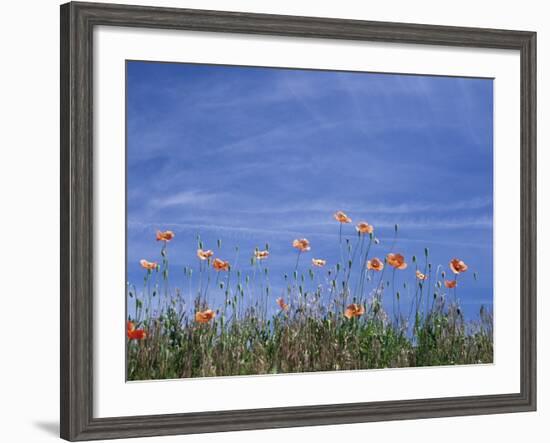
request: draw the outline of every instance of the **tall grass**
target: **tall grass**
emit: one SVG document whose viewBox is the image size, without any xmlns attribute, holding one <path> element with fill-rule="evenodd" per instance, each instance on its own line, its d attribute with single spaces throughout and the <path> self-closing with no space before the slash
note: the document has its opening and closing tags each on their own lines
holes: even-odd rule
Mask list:
<svg viewBox="0 0 550 443">
<path fill-rule="evenodd" d="M 329 267 L 325 260 L 313 257 L 307 239 L 296 239 L 292 245 L 296 248 L 296 261 L 292 271 L 284 276 L 286 288 L 279 294 L 272 294 L 269 269 L 269 246 L 251 252 L 240 269 L 231 265 L 238 263 L 240 251 L 236 248 L 231 261 L 219 258 L 198 239 L 197 266 L 182 269 L 185 282 L 182 288 L 171 288 L 168 245 L 175 235 L 170 231 L 157 232 L 157 240 L 162 244 L 159 263 L 142 260 L 145 275 L 141 287 L 128 285 L 128 296 L 134 303 L 128 314 L 127 379 L 134 380 L 344 370 L 378 368 L 490 363 L 493 358 L 492 315 L 482 305 L 476 321 L 465 321 L 457 293 L 462 275 L 469 269 L 462 260 L 452 259 L 448 267 L 431 265 L 427 248 L 422 261 L 413 255 L 409 264 L 401 254 L 393 252 L 397 240 L 398 226 L 389 251 L 384 258 L 369 257 L 377 241 L 371 225 L 358 223 L 355 241 L 343 238 L 342 229 L 352 220 L 340 211 L 334 215 L 339 224 L 340 261 Z M 394 276 L 410 266 L 415 268 L 414 280 L 398 287 Z M 307 259 L 312 262 L 306 272 L 299 272 L 301 262 Z M 408 303 L 403 303 L 405 292 Z"/>
</svg>

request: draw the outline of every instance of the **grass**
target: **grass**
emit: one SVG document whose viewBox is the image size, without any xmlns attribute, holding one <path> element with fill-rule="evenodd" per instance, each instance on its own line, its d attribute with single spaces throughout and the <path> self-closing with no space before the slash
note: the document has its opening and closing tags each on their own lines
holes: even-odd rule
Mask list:
<svg viewBox="0 0 550 443">
<path fill-rule="evenodd" d="M 432 269 L 427 248 L 422 262 L 415 256 L 409 265 L 402 255 L 390 252 L 378 262 L 368 254 L 377 242 L 371 227 L 358 226 L 356 243 L 342 239 L 342 229 L 348 222 L 335 216 L 339 222 L 340 262 L 329 268 L 321 258 L 312 263 L 306 274 L 298 272 L 300 263 L 309 251 L 309 241 L 299 238 L 292 244 L 298 251 L 293 273 L 284 276 L 287 285 L 284 294 L 273 295 L 269 283 L 269 245 L 264 251 L 254 250 L 247 269 L 232 269 L 230 263 L 214 257 L 213 251 L 203 249 L 203 243 L 198 239 L 198 279 L 190 266 L 183 269 L 188 284 L 186 289 L 171 288 L 169 278 L 168 243 L 175 237 L 171 231 L 157 233 L 157 240 L 162 241 L 161 263 L 141 261 L 145 271 L 142 289 L 128 286 L 128 297 L 133 300 L 133 312 L 128 314 L 127 378 L 132 380 L 284 373 L 487 363 L 493 360 L 492 314 L 480 305 L 478 320 L 466 322 L 457 297 L 460 278 L 468 269 L 463 260 L 450 261 L 451 279 L 447 280 L 442 266 Z M 408 266 L 415 266 L 415 281 L 397 288 L 394 276 Z M 223 296 L 218 306 L 212 306 L 219 297 L 212 296 L 214 292 Z M 408 306 L 403 303 L 401 291 L 407 293 Z M 390 250 L 394 248 L 398 230 L 396 225 L 394 241 Z M 270 315 L 273 305 L 277 311 Z"/>
</svg>

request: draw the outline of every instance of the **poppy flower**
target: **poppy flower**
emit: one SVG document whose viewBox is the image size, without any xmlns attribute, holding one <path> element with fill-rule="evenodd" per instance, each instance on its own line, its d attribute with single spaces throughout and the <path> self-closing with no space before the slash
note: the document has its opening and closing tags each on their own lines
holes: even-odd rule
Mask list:
<svg viewBox="0 0 550 443">
<path fill-rule="evenodd" d="M 374 227 L 366 222 L 362 221 L 363 222 L 359 222 L 356 226 L 356 230 L 361 234 L 369 234 L 373 233 L 374 229 Z"/>
<path fill-rule="evenodd" d="M 204 261 L 209 259 L 214 254 L 212 250 L 208 250 L 198 249 L 197 252 L 197 256 L 199 259 Z"/>
<path fill-rule="evenodd" d="M 384 263 L 379 259 L 375 257 L 370 260 L 367 261 L 367 267 L 369 270 L 380 271 L 384 268 Z"/>
<path fill-rule="evenodd" d="M 212 265 L 216 271 L 229 271 L 229 266 L 230 266 L 228 261 L 225 261 L 218 258 L 217 258 L 213 261 Z"/>
<path fill-rule="evenodd" d="M 468 267 L 465 263 L 465 262 L 457 258 L 454 258 L 450 261 L 449 266 L 451 270 L 454 274 L 459 274 L 467 271 Z"/>
<path fill-rule="evenodd" d="M 157 268 L 158 266 L 159 265 L 155 262 L 150 262 L 144 259 L 140 260 L 140 265 L 145 269 L 149 270 L 153 270 Z"/>
<path fill-rule="evenodd" d="M 211 320 L 216 316 L 216 314 L 213 310 L 209 309 L 207 309 L 203 311 L 199 311 L 195 314 L 195 318 L 196 322 L 201 323 L 207 323 Z"/>
<path fill-rule="evenodd" d="M 295 239 L 292 244 L 293 247 L 301 251 L 302 252 L 311 250 L 310 243 L 307 239 L 303 238 L 301 239 Z"/>
<path fill-rule="evenodd" d="M 343 223 L 350 223 L 352 222 L 351 218 L 346 215 L 343 211 L 337 211 L 333 216 L 338 222 Z"/>
<path fill-rule="evenodd" d="M 132 339 L 141 340 L 146 338 L 147 334 L 145 330 L 141 329 L 136 329 L 134 323 L 129 321 L 127 323 L 127 335 L 128 339 Z"/>
<path fill-rule="evenodd" d="M 289 306 L 289 305 L 285 303 L 284 299 L 281 297 L 276 299 L 276 303 L 279 305 L 280 309 L 284 311 L 288 310 Z"/>
<path fill-rule="evenodd" d="M 174 232 L 167 230 L 169 231 L 163 231 L 165 232 L 159 230 L 156 234 L 156 240 L 159 241 L 163 241 L 167 242 L 173 239 L 175 236 Z"/>
<path fill-rule="evenodd" d="M 363 306 L 353 303 L 355 304 L 350 304 L 346 309 L 344 315 L 346 318 L 350 319 L 354 317 L 358 317 L 364 314 L 365 310 Z"/>
<path fill-rule="evenodd" d="M 445 280 L 444 283 L 446 287 L 450 289 L 455 288 L 456 288 L 457 284 L 457 280 Z"/>
<path fill-rule="evenodd" d="M 254 253 L 255 258 L 259 260 L 262 260 L 268 258 L 269 254 L 269 251 L 267 250 L 259 251 L 261 250 L 256 250 Z"/>
<path fill-rule="evenodd" d="M 427 278 L 427 276 L 418 270 L 416 270 L 416 275 L 417 279 L 422 280 L 426 280 Z"/>
<path fill-rule="evenodd" d="M 312 264 L 317 267 L 322 267 L 326 265 L 326 260 L 322 259 L 318 259 L 314 258 L 312 260 Z"/>
<path fill-rule="evenodd" d="M 396 269 L 402 270 L 407 268 L 407 264 L 404 259 L 403 255 L 396 253 L 390 253 L 388 254 L 387 255 L 387 260 L 388 264 Z"/>
</svg>

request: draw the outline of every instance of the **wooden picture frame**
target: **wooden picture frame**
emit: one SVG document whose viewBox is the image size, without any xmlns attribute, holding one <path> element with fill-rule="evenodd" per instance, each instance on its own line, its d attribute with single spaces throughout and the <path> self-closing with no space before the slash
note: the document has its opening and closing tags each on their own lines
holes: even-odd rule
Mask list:
<svg viewBox="0 0 550 443">
<path fill-rule="evenodd" d="M 302 17 L 89 3 L 69 3 L 61 6 L 61 336 L 61 437 L 70 441 L 304 426 L 529 411 L 536 409 L 536 34 L 532 32 Z M 519 393 L 492 395 L 277 408 L 104 418 L 94 418 L 93 412 L 93 230 L 92 120 L 93 116 L 92 65 L 93 44 L 92 31 L 98 25 L 254 34 L 313 38 L 356 40 L 518 50 L 521 58 L 521 226 L 521 389 Z"/>
</svg>

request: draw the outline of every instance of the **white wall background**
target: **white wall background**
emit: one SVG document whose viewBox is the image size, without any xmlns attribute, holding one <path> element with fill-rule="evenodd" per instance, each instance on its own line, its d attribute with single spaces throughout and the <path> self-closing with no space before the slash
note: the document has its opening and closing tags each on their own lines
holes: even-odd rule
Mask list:
<svg viewBox="0 0 550 443">
<path fill-rule="evenodd" d="M 6 2 L 2 6 L 2 25 L 0 29 L 0 197 L 0 280 L 0 440 L 12 443 L 54 441 L 58 433 L 58 390 L 59 214 L 59 167 L 58 163 L 59 121 L 59 2 L 52 0 L 28 0 L 24 2 Z M 546 247 L 550 247 L 549 234 L 541 228 L 549 223 L 550 203 L 545 191 L 550 184 L 550 175 L 543 172 L 550 167 L 550 152 L 545 148 L 550 142 L 550 132 L 545 124 L 550 118 L 550 95 L 547 82 L 550 60 L 550 14 L 544 1 L 528 0 L 514 2 L 467 0 L 449 3 L 433 0 L 396 0 L 391 2 L 346 0 L 333 1 L 277 0 L 260 2 L 251 0 L 195 0 L 131 1 L 117 0 L 118 3 L 151 4 L 166 6 L 407 22 L 531 30 L 538 31 L 539 245 L 539 411 L 535 413 L 393 422 L 174 437 L 152 438 L 144 441 L 157 442 L 255 442 L 356 440 L 360 441 L 457 442 L 490 440 L 500 442 L 543 441 L 545 425 L 550 419 L 550 389 L 546 377 L 550 364 L 550 349 L 545 345 L 550 329 L 543 319 L 550 310 L 550 304 L 544 295 L 549 284 L 542 280 L 550 260 Z"/>
</svg>

